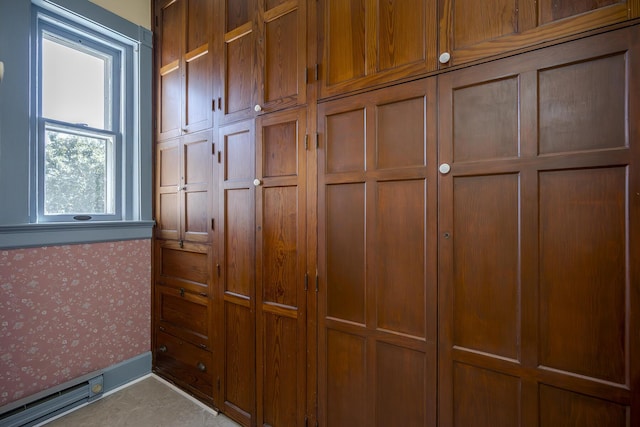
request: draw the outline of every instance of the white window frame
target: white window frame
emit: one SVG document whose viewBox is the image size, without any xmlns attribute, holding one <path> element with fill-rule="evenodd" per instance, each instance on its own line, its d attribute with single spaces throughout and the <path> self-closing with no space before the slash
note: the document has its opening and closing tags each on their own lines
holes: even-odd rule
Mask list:
<svg viewBox="0 0 640 427">
<path fill-rule="evenodd" d="M 120 42 L 109 35 L 95 32 L 79 23 L 69 21 L 51 12 L 35 8 L 35 32 L 36 72 L 35 76 L 36 100 L 37 128 L 35 150 L 36 193 L 35 204 L 37 208 L 37 223 L 87 221 L 120 221 L 123 217 L 123 210 L 126 206 L 122 196 L 130 186 L 132 173 L 131 166 L 127 167 L 126 160 L 132 138 L 127 133 L 127 123 L 133 123 L 132 111 L 126 105 L 127 94 L 132 92 L 127 86 L 131 86 L 132 48 Z M 45 133 L 48 126 L 56 126 L 67 129 L 72 133 L 82 133 L 86 131 L 111 137 L 115 140 L 114 155 L 114 201 L 113 212 L 100 214 L 85 212 L 77 212 L 65 214 L 50 214 L 45 211 Z M 74 48 L 79 44 L 111 58 L 110 71 L 111 81 L 108 87 L 110 101 L 109 110 L 105 112 L 110 118 L 104 129 L 86 128 L 79 124 L 59 121 L 43 116 L 42 102 L 43 54 L 42 43 L 43 38 L 57 38 L 68 42 L 69 47 Z"/>
<path fill-rule="evenodd" d="M 111 12 L 88 0 L 33 0 L 21 1 L 0 0 L 0 46 L 5 66 L 5 74 L 0 89 L 0 197 L 3 202 L 0 208 L 0 249 L 151 238 L 153 231 L 153 177 L 152 172 L 153 150 L 152 80 L 153 58 L 152 50 L 153 36 L 150 31 Z M 64 28 L 83 27 L 96 36 L 108 36 L 128 47 L 125 59 L 130 66 L 124 71 L 127 84 L 122 97 L 124 107 L 130 115 L 130 120 L 120 122 L 123 136 L 121 154 L 123 183 L 121 187 L 121 218 L 61 221 L 41 221 L 38 217 L 38 198 L 37 151 L 39 124 L 37 107 L 37 54 L 35 45 L 38 14 L 52 19 Z"/>
</svg>

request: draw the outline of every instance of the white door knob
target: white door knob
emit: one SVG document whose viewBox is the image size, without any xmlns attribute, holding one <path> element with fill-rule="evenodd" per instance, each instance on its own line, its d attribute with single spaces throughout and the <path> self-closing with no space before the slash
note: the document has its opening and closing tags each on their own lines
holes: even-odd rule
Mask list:
<svg viewBox="0 0 640 427">
<path fill-rule="evenodd" d="M 262 107 L 258 104 L 257 103 L 254 107 L 255 112 L 259 112 L 262 111 Z"/>
<path fill-rule="evenodd" d="M 253 182 L 254 186 L 256 186 L 256 187 L 261 185 L 261 183 L 260 179 L 255 178 Z"/>
<path fill-rule="evenodd" d="M 447 163 L 442 163 L 439 167 L 439 172 L 444 175 L 449 173 L 451 169 L 450 165 Z"/>
<path fill-rule="evenodd" d="M 451 58 L 451 57 L 450 53 L 446 52 L 443 52 L 439 57 L 439 61 L 441 64 L 445 64 L 449 62 Z"/>
</svg>

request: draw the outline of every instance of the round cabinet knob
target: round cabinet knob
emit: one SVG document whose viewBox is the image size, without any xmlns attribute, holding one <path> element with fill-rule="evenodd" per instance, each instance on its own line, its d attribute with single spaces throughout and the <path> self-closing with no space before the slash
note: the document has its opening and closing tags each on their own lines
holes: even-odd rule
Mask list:
<svg viewBox="0 0 640 427">
<path fill-rule="evenodd" d="M 206 367 L 204 363 L 200 362 L 197 365 L 197 369 L 202 372 L 204 372 L 206 371 Z"/>
<path fill-rule="evenodd" d="M 261 185 L 262 181 L 261 183 L 260 179 L 255 178 L 253 182 L 254 186 L 256 186 L 256 187 Z"/>
<path fill-rule="evenodd" d="M 165 353 L 163 352 L 167 352 L 168 349 L 167 348 L 165 345 L 163 345 L 159 347 L 159 351 Z"/>
<path fill-rule="evenodd" d="M 258 104 L 257 103 L 254 107 L 254 109 L 257 113 L 258 112 L 262 111 L 262 107 Z"/>
<path fill-rule="evenodd" d="M 444 175 L 449 173 L 451 169 L 450 165 L 447 163 L 442 163 L 439 167 L 439 172 Z"/>
<path fill-rule="evenodd" d="M 445 64 L 449 62 L 451 58 L 451 57 L 450 53 L 446 52 L 443 52 L 439 57 L 439 61 L 441 64 Z"/>
</svg>

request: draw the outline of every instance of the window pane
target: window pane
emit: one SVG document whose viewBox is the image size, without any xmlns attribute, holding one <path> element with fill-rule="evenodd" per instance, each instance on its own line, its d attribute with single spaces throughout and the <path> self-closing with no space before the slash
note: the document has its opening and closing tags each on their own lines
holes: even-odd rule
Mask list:
<svg viewBox="0 0 640 427">
<path fill-rule="evenodd" d="M 44 204 L 45 215 L 68 214 L 114 214 L 115 196 L 114 197 L 115 182 L 114 157 L 115 143 L 114 136 L 91 133 L 74 132 L 67 129 L 45 126 L 45 133 Z"/>
<path fill-rule="evenodd" d="M 111 130 L 111 121 L 109 115 L 111 101 L 109 92 L 111 61 L 109 56 L 94 51 L 78 43 L 61 40 L 45 33 L 42 39 L 42 115 L 47 118 L 77 124 L 86 125 L 95 128 Z"/>
</svg>

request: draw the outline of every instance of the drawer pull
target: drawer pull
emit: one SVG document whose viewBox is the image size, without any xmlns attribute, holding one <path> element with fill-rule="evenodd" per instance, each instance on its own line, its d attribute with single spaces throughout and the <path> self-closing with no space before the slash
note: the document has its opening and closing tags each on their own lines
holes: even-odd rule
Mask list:
<svg viewBox="0 0 640 427">
<path fill-rule="evenodd" d="M 163 353 L 167 352 L 167 350 L 168 350 L 166 345 L 163 345 L 159 347 L 159 351 Z"/>
<path fill-rule="evenodd" d="M 184 288 L 180 288 L 179 291 L 181 297 L 184 297 L 185 295 L 185 290 Z"/>
<path fill-rule="evenodd" d="M 197 365 L 198 370 L 202 371 L 200 372 L 205 372 L 206 370 L 206 366 L 203 364 L 205 363 L 199 362 Z"/>
</svg>

